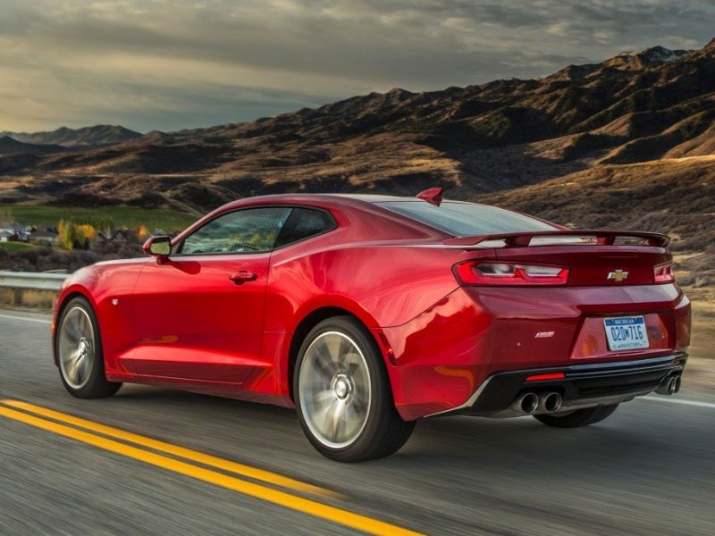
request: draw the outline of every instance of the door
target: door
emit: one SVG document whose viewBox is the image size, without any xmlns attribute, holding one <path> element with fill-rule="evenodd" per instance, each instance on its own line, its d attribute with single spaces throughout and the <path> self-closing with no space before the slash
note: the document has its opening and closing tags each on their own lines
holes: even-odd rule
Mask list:
<svg viewBox="0 0 715 536">
<path fill-rule="evenodd" d="M 223 214 L 208 222 L 174 246 L 172 254 L 166 262 L 148 263 L 140 275 L 135 290 L 136 317 L 135 321 L 136 347 L 129 365 L 136 373 L 147 376 L 199 381 L 217 381 L 241 384 L 256 367 L 266 365 L 258 359 L 260 355 L 270 255 L 279 233 L 291 212 L 291 207 L 262 207 L 245 209 Z"/>
</svg>

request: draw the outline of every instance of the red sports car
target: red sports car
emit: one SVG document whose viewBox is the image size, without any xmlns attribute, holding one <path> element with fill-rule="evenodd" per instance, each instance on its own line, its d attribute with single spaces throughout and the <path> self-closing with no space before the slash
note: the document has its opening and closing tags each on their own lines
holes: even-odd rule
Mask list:
<svg viewBox="0 0 715 536">
<path fill-rule="evenodd" d="M 114 395 L 123 382 L 147 383 L 296 407 L 305 434 L 319 452 L 339 461 L 359 461 L 389 455 L 405 444 L 417 419 L 458 413 L 489 417 L 532 415 L 546 425 L 566 428 L 584 426 L 606 419 L 621 403 L 652 392 L 677 393 L 686 362 L 691 322 L 689 301 L 674 281 L 667 236 L 643 232 L 573 231 L 549 222 L 491 206 L 441 199 L 441 191 L 433 188 L 414 198 L 368 195 L 280 195 L 243 199 L 215 210 L 175 238 L 156 236 L 143 246 L 150 258 L 103 262 L 80 270 L 65 280 L 53 321 L 54 356 L 65 388 L 79 399 Z"/>
</svg>

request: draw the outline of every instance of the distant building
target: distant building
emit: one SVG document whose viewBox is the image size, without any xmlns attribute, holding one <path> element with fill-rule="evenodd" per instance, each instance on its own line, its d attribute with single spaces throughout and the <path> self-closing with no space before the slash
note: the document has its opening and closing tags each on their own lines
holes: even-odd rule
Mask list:
<svg viewBox="0 0 715 536">
<path fill-rule="evenodd" d="M 18 240 L 16 232 L 12 229 L 6 228 L 2 228 L 0 231 L 0 242 L 14 241 Z"/>
<path fill-rule="evenodd" d="M 97 241 L 101 243 L 112 242 L 127 242 L 131 241 L 134 235 L 132 231 L 125 229 L 115 229 L 110 232 L 111 233 L 101 232 L 97 234 Z"/>
<path fill-rule="evenodd" d="M 48 247 L 57 246 L 60 244 L 59 235 L 55 232 L 47 230 L 38 230 L 31 235 L 30 240 L 31 243 L 39 245 Z"/>
<path fill-rule="evenodd" d="M 12 223 L 0 229 L 0 237 L 5 236 L 7 241 L 15 241 L 28 242 L 31 235 L 34 230 L 32 226 L 28 226 L 16 223 Z"/>
</svg>

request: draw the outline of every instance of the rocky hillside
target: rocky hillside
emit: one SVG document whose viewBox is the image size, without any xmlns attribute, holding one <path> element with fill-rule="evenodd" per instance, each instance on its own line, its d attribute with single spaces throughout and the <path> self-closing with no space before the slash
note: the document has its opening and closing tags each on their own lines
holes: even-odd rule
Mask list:
<svg viewBox="0 0 715 536">
<path fill-rule="evenodd" d="M 100 137 L 91 142 L 69 141 L 59 131 L 30 138 L 37 142 L 70 145 L 72 150 L 41 152 L 3 151 L 0 145 L 0 200 L 7 202 L 33 201 L 66 204 L 101 204 L 105 198 L 152 206 L 175 201 L 203 210 L 237 196 L 286 191 L 369 191 L 411 194 L 430 186 L 442 185 L 448 196 L 463 198 L 529 186 L 560 177 L 598 177 L 616 167 L 711 155 L 715 149 L 715 39 L 699 51 L 670 51 L 659 46 L 639 53 L 624 53 L 601 63 L 568 67 L 541 80 L 500 80 L 481 85 L 416 94 L 402 89 L 352 98 L 324 106 L 254 121 L 172 133 L 152 132 L 142 136 L 129 132 L 120 143 L 97 147 Z M 84 143 L 93 147 L 77 150 Z"/>
<path fill-rule="evenodd" d="M 682 284 L 701 287 L 715 284 L 715 154 L 632 164 L 599 166 L 535 185 L 476 197 L 475 201 L 506 207 L 537 216 L 575 228 L 637 230 L 667 233 L 672 239 L 670 248 L 675 252 L 679 279 Z"/>
</svg>

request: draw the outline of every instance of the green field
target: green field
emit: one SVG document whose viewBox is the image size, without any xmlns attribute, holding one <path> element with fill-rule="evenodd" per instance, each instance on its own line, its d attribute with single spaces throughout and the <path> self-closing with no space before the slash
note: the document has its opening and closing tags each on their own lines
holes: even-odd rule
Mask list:
<svg viewBox="0 0 715 536">
<path fill-rule="evenodd" d="M 20 242 L 0 242 L 0 247 L 8 251 L 18 251 L 27 249 L 35 247 L 35 246 L 28 244 Z"/>
<path fill-rule="evenodd" d="M 198 219 L 194 216 L 175 211 L 160 209 L 155 210 L 132 207 L 115 206 L 95 208 L 73 208 L 36 205 L 12 205 L 9 209 L 14 220 L 19 223 L 39 227 L 51 226 L 55 227 L 60 220 L 73 221 L 91 220 L 98 218 L 111 218 L 114 227 L 126 227 L 132 229 L 144 224 L 149 230 L 162 229 L 167 232 L 174 232 L 182 230 Z"/>
</svg>

